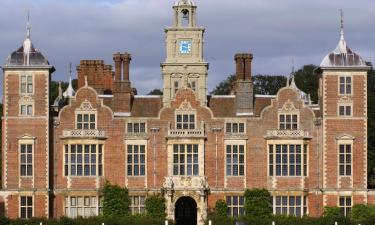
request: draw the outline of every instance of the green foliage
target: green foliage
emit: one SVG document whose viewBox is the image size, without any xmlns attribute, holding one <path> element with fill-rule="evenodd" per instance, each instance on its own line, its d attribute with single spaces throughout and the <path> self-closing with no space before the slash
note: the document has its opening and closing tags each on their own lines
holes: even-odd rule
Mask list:
<svg viewBox="0 0 375 225">
<path fill-rule="evenodd" d="M 151 195 L 153 196 L 148 196 L 145 201 L 145 208 L 148 216 L 155 217 L 165 218 L 166 216 L 165 210 L 166 210 L 165 198 L 161 195 Z"/>
<path fill-rule="evenodd" d="M 123 188 L 117 185 L 113 185 L 108 182 L 106 182 L 103 188 L 103 212 L 104 216 L 109 217 L 120 217 L 125 216 L 129 214 L 129 210 L 130 200 L 128 193 L 128 189 L 127 188 Z"/>
<path fill-rule="evenodd" d="M 217 202 L 216 200 L 214 211 L 216 215 L 221 216 L 225 216 L 227 215 L 227 211 L 228 207 L 225 201 L 223 200 L 218 200 Z"/>
<path fill-rule="evenodd" d="M 254 94 L 270 95 L 274 95 L 277 94 L 278 90 L 286 86 L 287 80 L 285 76 L 281 76 L 279 75 L 275 76 L 271 75 L 257 75 L 253 77 L 254 90 Z"/>
<path fill-rule="evenodd" d="M 236 79 L 236 76 L 234 75 L 230 75 L 230 76 L 226 78 L 227 79 L 219 83 L 220 84 L 216 86 L 213 91 L 210 92 L 211 95 L 229 95 L 231 92 L 233 88 L 233 85 Z"/>
<path fill-rule="evenodd" d="M 357 223 L 363 223 L 367 221 L 372 218 L 375 218 L 375 205 L 370 205 L 358 204 L 360 205 L 355 205 L 353 206 L 350 214 L 351 220 Z"/>
<path fill-rule="evenodd" d="M 133 224 L 144 225 L 157 225 L 164 224 L 164 218 L 154 217 L 148 217 L 144 215 L 129 215 L 122 217 L 102 217 L 80 218 L 73 219 L 71 218 L 61 218 L 60 220 L 39 218 L 34 218 L 26 220 L 24 219 L 20 219 L 10 220 L 6 218 L 0 218 L 0 225 L 40 225 L 40 221 L 45 225 L 99 225 L 103 223 L 106 225 L 129 225 Z M 173 224 L 172 222 L 168 224 Z"/>
<path fill-rule="evenodd" d="M 250 189 L 252 190 L 247 189 L 244 195 L 245 199 L 245 203 L 244 208 L 245 208 L 246 216 L 252 218 L 260 218 L 270 216 L 272 213 L 272 198 L 269 192 L 265 189 Z"/>
<path fill-rule="evenodd" d="M 313 102 L 317 102 L 318 100 L 319 79 L 320 75 L 314 72 L 314 71 L 317 67 L 317 66 L 310 64 L 312 65 L 306 65 L 304 66 L 295 73 L 295 81 L 298 88 L 308 94 L 310 94 L 311 98 Z"/>
<path fill-rule="evenodd" d="M 329 219 L 333 221 L 335 220 L 336 221 L 343 217 L 343 213 L 342 215 L 340 208 L 336 206 L 332 207 L 326 207 L 324 208 L 323 217 Z"/>
<path fill-rule="evenodd" d="M 163 95 L 163 92 L 159 89 L 155 89 L 151 91 L 147 94 L 150 95 Z"/>
</svg>

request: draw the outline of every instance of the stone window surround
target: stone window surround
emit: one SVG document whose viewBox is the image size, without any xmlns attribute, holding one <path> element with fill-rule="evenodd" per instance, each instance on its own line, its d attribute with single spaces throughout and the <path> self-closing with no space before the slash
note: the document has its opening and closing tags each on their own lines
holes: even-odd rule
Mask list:
<svg viewBox="0 0 375 225">
<path fill-rule="evenodd" d="M 225 198 L 228 208 L 228 210 L 227 215 L 230 216 L 234 217 L 243 216 L 245 213 L 244 209 L 244 205 L 245 199 L 243 195 L 226 195 L 226 200 Z M 237 204 L 234 205 L 234 199 L 237 198 Z M 242 205 L 241 203 L 242 200 Z M 236 212 L 238 213 L 235 213 Z"/>
<path fill-rule="evenodd" d="M 65 145 L 71 146 L 72 145 L 90 145 L 94 144 L 98 146 L 101 145 L 102 145 L 102 176 L 104 176 L 105 172 L 105 142 L 103 141 L 91 140 L 87 140 L 81 139 L 83 140 L 68 140 L 62 144 L 62 151 L 63 167 L 62 169 L 63 173 L 63 177 L 78 178 L 95 178 L 100 176 L 98 176 L 99 172 L 97 168 L 96 175 L 97 176 L 71 176 L 68 172 L 68 176 L 64 175 L 66 174 L 65 167 L 66 164 L 65 159 Z M 99 151 L 97 149 L 97 156 L 99 153 Z M 69 172 L 70 170 L 70 162 L 69 164 Z M 98 163 L 98 157 L 97 158 L 97 165 Z M 69 156 L 70 158 L 70 154 L 69 152 Z"/>
<path fill-rule="evenodd" d="M 237 119 L 233 118 L 234 119 L 229 119 L 225 120 L 225 130 L 224 130 L 226 134 L 240 134 L 244 133 L 245 135 L 246 131 L 246 120 Z M 238 131 L 237 132 L 233 132 L 233 124 L 238 124 L 238 129 L 237 127 Z M 243 127 L 244 131 L 242 132 L 239 131 L 240 124 L 243 124 Z M 231 124 L 231 132 L 227 132 L 228 128 L 227 127 L 228 124 Z"/>
<path fill-rule="evenodd" d="M 352 138 L 352 140 L 344 139 L 338 139 L 337 142 L 337 160 L 338 158 L 337 166 L 338 176 L 341 177 L 352 177 L 353 175 L 353 146 L 354 146 L 353 142 L 354 142 Z M 350 166 L 351 168 L 351 175 L 340 175 L 340 165 L 343 163 L 340 163 L 340 145 L 349 145 L 351 150 L 351 154 L 350 152 L 351 158 Z M 345 156 L 344 159 L 345 161 L 343 165 L 345 166 L 347 165 L 346 161 L 346 157 L 348 156 Z M 343 154 L 347 155 L 345 148 L 345 153 Z M 345 170 L 343 171 L 346 171 L 346 167 Z"/>
<path fill-rule="evenodd" d="M 199 150 L 198 144 L 173 144 L 173 176 L 198 176 L 199 172 Z M 187 150 L 188 146 L 192 147 L 191 148 L 191 152 L 189 154 Z M 174 162 L 174 158 L 177 154 L 177 159 L 178 158 L 177 162 L 178 163 Z M 181 152 L 181 146 L 184 146 L 184 152 Z M 196 155 L 197 162 L 194 162 L 194 156 Z M 190 156 L 191 161 L 189 164 L 188 160 L 188 156 Z M 176 174 L 174 169 L 177 165 L 177 174 Z M 181 166 L 183 166 L 183 174 L 181 174 Z M 183 156 L 184 160 L 185 161 L 181 162 L 181 156 Z M 177 152 L 176 154 L 175 151 L 175 146 L 177 146 Z M 190 165 L 190 175 L 188 171 L 188 169 Z M 197 171 L 198 174 L 195 174 L 194 171 Z M 196 150 L 195 148 L 196 145 Z"/>
<path fill-rule="evenodd" d="M 181 177 L 173 175 L 173 145 L 176 144 L 198 144 L 198 166 L 199 164 L 198 172 L 198 176 L 204 176 L 204 163 L 200 163 L 205 161 L 204 160 L 205 143 L 204 139 L 169 139 L 167 142 L 168 162 L 167 160 L 168 166 L 168 176 L 175 177 Z M 186 175 L 182 176 L 185 177 L 189 177 Z M 147 159 L 146 162 L 147 164 Z"/>
<path fill-rule="evenodd" d="M 35 77 L 33 74 L 25 73 L 24 73 L 19 76 L 19 92 L 20 96 L 27 96 L 34 95 L 35 91 Z M 24 88 L 26 88 L 26 92 L 22 92 L 22 77 L 26 76 L 24 77 L 26 77 L 26 85 L 25 83 L 26 87 Z M 28 83 L 29 85 L 28 80 L 27 82 L 28 77 L 32 77 L 31 80 L 32 90 L 29 94 L 28 89 Z"/>
<path fill-rule="evenodd" d="M 352 96 L 353 94 L 353 76 L 349 74 L 344 74 L 342 75 L 338 75 L 338 96 Z M 340 87 L 341 85 L 341 78 L 344 78 L 345 80 L 345 82 L 343 83 L 345 86 L 345 90 L 344 92 L 346 93 L 341 93 Z M 346 78 L 349 77 L 350 77 L 350 93 L 347 93 L 347 85 Z"/>
<path fill-rule="evenodd" d="M 350 212 L 353 205 L 353 197 L 350 195 L 339 195 L 337 199 L 337 205 L 340 209 L 341 210 L 344 212 L 344 216 L 347 216 L 349 212 Z M 348 203 L 347 200 L 350 199 L 350 205 L 346 204 Z M 344 202 L 344 203 L 342 206 L 341 202 L 342 204 L 341 200 L 345 201 Z"/>
<path fill-rule="evenodd" d="M 129 206 L 130 210 L 133 215 L 136 214 L 140 214 L 145 213 L 145 204 L 146 196 L 144 195 L 129 195 L 130 200 L 130 204 Z M 136 198 L 138 204 L 134 204 L 136 203 Z"/>
<path fill-rule="evenodd" d="M 19 177 L 28 177 L 33 178 L 34 176 L 34 161 L 35 143 L 35 139 L 34 137 L 24 136 L 25 137 L 21 137 L 18 141 L 18 145 L 19 159 Z M 21 145 L 24 145 L 22 144 L 27 144 L 25 145 L 31 144 L 32 146 L 32 176 L 21 176 Z"/>
<path fill-rule="evenodd" d="M 288 100 L 288 101 L 284 103 L 283 107 L 278 110 L 277 118 L 278 124 L 278 128 L 276 129 L 280 129 L 281 126 L 280 115 L 290 115 L 291 117 L 291 123 L 290 121 L 291 127 L 292 128 L 288 129 L 285 128 L 285 130 L 296 130 L 300 129 L 300 112 L 290 100 Z M 293 129 L 293 115 L 297 115 L 297 128 L 295 129 Z M 286 116 L 285 118 L 285 125 L 286 123 Z"/>
<path fill-rule="evenodd" d="M 75 129 L 78 129 L 78 124 L 77 117 L 78 119 L 78 114 L 94 114 L 95 116 L 95 128 L 96 130 L 98 126 L 97 109 L 94 109 L 89 101 L 86 99 L 81 103 L 80 107 L 75 110 Z M 89 120 L 90 121 L 90 117 Z M 90 122 L 88 123 L 90 124 Z M 90 127 L 89 128 L 90 130 Z"/>
<path fill-rule="evenodd" d="M 223 166 L 225 178 L 232 177 L 238 178 L 245 177 L 246 177 L 247 159 L 246 161 L 247 153 L 247 147 L 246 140 L 224 140 L 224 156 L 225 154 L 224 162 L 224 166 Z M 227 175 L 226 164 L 227 166 L 226 146 L 229 145 L 243 145 L 244 147 L 244 175 L 235 176 Z"/>
<path fill-rule="evenodd" d="M 148 140 L 126 140 L 124 141 L 125 147 L 125 166 L 124 168 L 127 179 L 129 177 L 140 177 L 147 178 L 148 172 L 147 174 L 148 160 L 148 156 L 147 158 L 148 152 L 148 146 L 147 144 Z M 128 174 L 127 167 L 128 169 L 127 152 L 127 146 L 130 145 L 144 145 L 145 147 L 145 164 L 144 162 L 145 169 L 145 173 L 144 175 L 132 176 L 126 175 Z"/>
<path fill-rule="evenodd" d="M 185 101 L 181 103 L 180 107 L 175 110 L 174 120 L 175 124 L 175 129 L 177 129 L 177 124 L 178 124 L 177 120 L 177 116 L 180 115 L 189 115 L 188 122 L 187 121 L 189 128 L 187 129 L 183 129 L 183 126 L 185 122 L 183 122 L 183 118 L 182 117 L 182 122 L 180 122 L 182 130 L 193 130 L 197 129 L 197 113 L 196 109 L 193 109 L 190 103 L 186 99 Z M 194 129 L 190 129 L 190 124 L 191 124 L 190 120 L 190 116 L 193 115 L 194 117 Z"/>
<path fill-rule="evenodd" d="M 130 134 L 141 133 L 147 133 L 147 126 L 148 128 L 146 120 L 141 120 L 131 119 L 126 121 L 126 133 Z M 144 125 L 144 132 L 141 132 L 140 125 L 139 128 L 139 132 L 134 132 L 134 124 L 141 124 L 143 123 Z M 132 124 L 132 132 L 129 132 L 129 124 Z"/>
<path fill-rule="evenodd" d="M 337 115 L 340 117 L 352 117 L 353 115 L 353 104 L 352 102 L 348 102 L 344 103 L 339 102 L 338 105 L 337 111 Z M 340 115 L 340 107 L 344 107 L 344 115 Z M 347 107 L 350 107 L 350 115 L 347 115 L 346 112 Z"/>
<path fill-rule="evenodd" d="M 79 207 L 77 206 L 78 200 L 79 197 L 84 198 L 84 202 L 85 200 L 85 198 L 90 198 L 90 203 L 91 205 L 91 200 L 92 198 L 96 198 L 96 203 L 95 205 L 85 206 L 85 201 L 82 207 L 83 211 L 83 213 L 85 208 L 96 208 L 96 214 L 100 216 L 101 212 L 103 206 L 101 205 L 103 200 L 101 196 L 97 195 L 68 195 L 70 196 L 65 196 L 63 204 L 64 214 L 66 216 L 70 218 L 77 218 L 69 216 L 70 212 L 71 207 L 72 208 L 71 204 L 72 202 L 72 198 L 76 198 L 76 206 L 72 206 L 78 209 Z M 67 211 L 68 209 L 68 213 Z"/>
<path fill-rule="evenodd" d="M 273 214 L 277 215 L 277 207 L 280 207 L 280 211 L 282 212 L 284 207 L 288 210 L 287 211 L 286 215 L 290 215 L 290 213 L 289 211 L 291 207 L 294 207 L 294 210 L 296 210 L 296 208 L 300 208 L 301 217 L 308 214 L 308 197 L 304 195 L 295 195 L 285 194 L 287 195 L 281 194 L 275 194 L 277 195 L 273 195 Z M 299 205 L 296 204 L 296 198 L 295 198 L 295 202 L 294 206 L 290 206 L 290 197 L 295 197 L 300 197 L 301 204 Z M 283 204 L 282 199 L 286 197 L 287 199 L 287 204 L 285 205 Z M 277 198 L 278 198 L 281 197 L 280 201 L 280 205 L 277 205 Z"/>
<path fill-rule="evenodd" d="M 19 116 L 22 117 L 30 117 L 34 115 L 35 109 L 34 105 L 34 101 L 28 102 L 24 101 L 20 101 L 19 106 Z M 25 106 L 26 108 L 26 114 L 22 114 L 22 106 Z M 28 107 L 31 106 L 31 114 L 28 114 Z"/>
<path fill-rule="evenodd" d="M 270 177 L 309 177 L 309 152 L 310 150 L 308 141 L 300 140 L 268 140 L 267 143 L 267 176 Z M 279 144 L 282 145 L 301 145 L 301 157 L 302 155 L 301 162 L 301 176 L 276 176 L 276 167 L 275 158 L 277 157 L 274 157 L 273 170 L 273 176 L 270 176 L 270 166 L 269 164 L 270 160 L 269 155 L 270 157 L 269 150 L 269 145 L 273 145 L 274 146 Z M 304 157 L 307 156 L 306 163 L 306 167 L 304 164 Z M 306 154 L 304 154 L 304 145 L 306 145 Z M 274 155 L 275 153 L 275 146 L 274 148 Z M 306 171 L 303 170 L 307 169 L 306 170 Z"/>
<path fill-rule="evenodd" d="M 21 195 L 18 197 L 19 203 L 19 218 L 29 218 L 34 217 L 34 196 L 32 195 Z M 21 208 L 26 208 L 26 217 L 22 217 L 21 214 Z M 31 208 L 32 213 L 31 211 L 32 216 L 30 217 L 27 216 L 27 209 L 30 208 Z M 21 199 L 23 198 L 26 198 L 26 206 L 23 206 L 22 203 Z M 31 196 L 32 202 L 31 207 L 27 202 L 28 198 L 30 198 Z"/>
<path fill-rule="evenodd" d="M 230 144 L 226 144 L 225 147 L 225 159 L 226 176 L 229 177 L 243 177 L 245 173 L 245 166 L 246 168 L 245 161 L 246 163 L 245 156 L 245 145 Z M 237 148 L 237 153 L 234 153 L 233 151 L 235 145 Z M 228 175 L 228 165 L 232 174 Z M 235 174 L 234 166 L 237 166 L 237 174 Z M 233 162 L 235 157 L 236 155 L 237 157 L 237 163 Z M 228 162 L 228 155 L 230 155 L 231 162 Z M 243 161 L 242 159 L 242 163 L 240 159 L 242 155 Z M 242 148 L 242 153 L 241 153 L 240 149 Z M 228 151 L 230 148 L 230 153 L 228 153 Z M 241 167 L 242 165 L 242 170 L 240 169 Z"/>
</svg>

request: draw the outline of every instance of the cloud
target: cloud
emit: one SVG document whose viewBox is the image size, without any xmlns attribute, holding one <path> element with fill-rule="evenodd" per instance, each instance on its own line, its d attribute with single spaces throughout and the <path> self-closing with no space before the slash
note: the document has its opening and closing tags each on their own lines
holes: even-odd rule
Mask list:
<svg viewBox="0 0 375 225">
<path fill-rule="evenodd" d="M 345 37 L 350 47 L 362 55 L 366 60 L 375 62 L 375 32 L 372 21 L 375 21 L 375 2 L 370 0 L 355 1 L 347 0 L 328 1 L 324 0 L 307 1 L 293 0 L 251 0 L 197 0 L 198 8 L 198 24 L 206 27 L 205 40 L 205 59 L 210 63 L 209 80 L 209 91 L 219 82 L 234 72 L 233 55 L 238 52 L 254 52 L 253 74 L 289 74 L 291 70 L 291 58 L 295 58 L 296 68 L 305 64 L 319 64 L 323 57 L 336 46 L 339 36 L 339 9 L 343 7 L 345 14 Z M 34 45 L 45 54 L 57 70 L 53 76 L 53 80 L 67 80 L 69 61 L 78 66 L 81 59 L 104 59 L 107 64 L 112 64 L 112 54 L 118 51 L 131 53 L 133 57 L 131 68 L 131 81 L 140 93 L 146 93 L 155 88 L 161 88 L 162 79 L 159 65 L 165 58 L 164 28 L 172 24 L 173 13 L 171 8 L 174 1 L 158 0 L 61 0 L 54 1 L 40 0 L 1 0 L 0 5 L 0 58 L 4 62 L 7 56 L 21 45 L 25 35 L 25 17 L 28 8 L 31 12 L 32 38 Z"/>
</svg>

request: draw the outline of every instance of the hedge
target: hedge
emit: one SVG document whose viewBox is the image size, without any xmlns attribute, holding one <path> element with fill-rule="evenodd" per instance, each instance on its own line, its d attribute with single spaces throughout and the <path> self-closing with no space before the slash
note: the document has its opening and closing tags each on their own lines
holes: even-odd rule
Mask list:
<svg viewBox="0 0 375 225">
<path fill-rule="evenodd" d="M 74 219 L 66 218 L 62 218 L 58 220 L 54 219 L 36 218 L 29 219 L 27 220 L 23 219 L 19 219 L 11 220 L 5 217 L 0 218 L 0 225 L 40 225 L 40 221 L 45 225 L 100 225 L 103 223 L 106 225 L 164 225 L 165 219 L 161 217 L 151 217 L 144 215 L 130 215 L 132 216 L 116 217 L 102 217 L 80 218 Z M 168 224 L 173 224 L 172 222 Z"/>
</svg>

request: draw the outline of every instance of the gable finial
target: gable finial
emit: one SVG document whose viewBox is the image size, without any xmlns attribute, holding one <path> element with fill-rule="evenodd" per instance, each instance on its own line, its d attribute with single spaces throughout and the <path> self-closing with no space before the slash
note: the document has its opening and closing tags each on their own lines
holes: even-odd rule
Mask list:
<svg viewBox="0 0 375 225">
<path fill-rule="evenodd" d="M 344 16 L 343 9 L 340 9 L 340 32 L 341 40 L 344 40 Z"/>
</svg>

